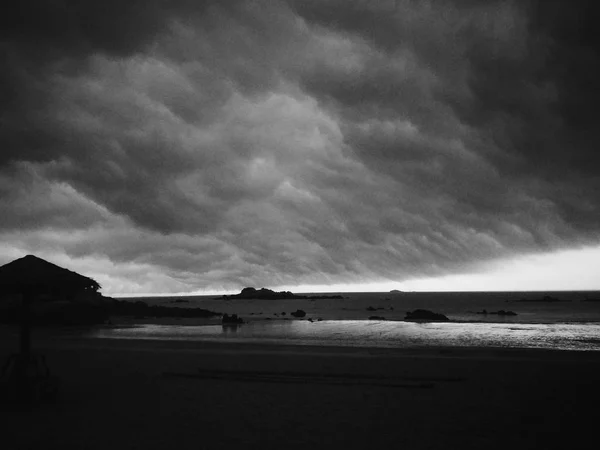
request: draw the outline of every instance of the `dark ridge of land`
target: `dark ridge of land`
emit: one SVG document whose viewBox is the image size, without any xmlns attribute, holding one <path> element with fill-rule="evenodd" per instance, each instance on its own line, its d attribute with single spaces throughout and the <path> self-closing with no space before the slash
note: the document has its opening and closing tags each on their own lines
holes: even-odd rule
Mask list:
<svg viewBox="0 0 600 450">
<path fill-rule="evenodd" d="M 108 297 L 98 297 L 91 301 L 72 301 L 50 300 L 40 301 L 32 307 L 29 317 L 30 323 L 34 325 L 86 325 L 107 323 L 112 317 L 133 317 L 140 318 L 144 317 L 161 318 L 169 317 L 184 318 L 208 318 L 222 315 L 222 313 L 199 308 L 172 307 L 155 305 L 151 306 L 142 301 L 134 301 L 118 300 Z M 2 309 L 0 316 L 0 323 L 9 324 L 18 324 L 21 320 L 21 312 L 20 301 Z"/>
<path fill-rule="evenodd" d="M 217 316 L 221 316 L 222 313 L 199 308 L 194 308 L 172 307 L 156 305 L 150 306 L 142 301 L 131 302 L 112 299 L 113 304 L 108 307 L 109 315 L 118 316 L 136 316 L 159 317 L 174 317 L 197 318 L 205 318 Z"/>
<path fill-rule="evenodd" d="M 238 294 L 220 296 L 216 299 L 230 300 L 228 299 L 264 299 L 269 300 L 292 299 L 343 299 L 344 297 L 340 295 L 333 295 L 329 296 L 325 295 L 308 296 L 295 294 L 289 291 L 283 291 L 277 292 L 266 288 L 262 288 L 258 290 L 252 287 L 246 287 Z"/>
</svg>

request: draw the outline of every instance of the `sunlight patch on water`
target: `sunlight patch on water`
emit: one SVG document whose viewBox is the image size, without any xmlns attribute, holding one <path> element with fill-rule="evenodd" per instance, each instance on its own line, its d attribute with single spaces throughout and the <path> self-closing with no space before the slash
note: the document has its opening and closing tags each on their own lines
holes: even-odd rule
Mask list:
<svg viewBox="0 0 600 450">
<path fill-rule="evenodd" d="M 256 322 L 234 326 L 228 325 L 181 326 L 177 325 L 143 325 L 128 327 L 99 328 L 90 333 L 87 337 L 117 339 L 141 339 L 261 343 L 280 344 L 334 346 L 400 348 L 438 346 L 531 348 L 591 351 L 600 351 L 600 325 L 580 324 L 526 324 L 446 323 L 424 323 L 350 320 L 313 322 L 305 321 L 282 321 Z"/>
</svg>

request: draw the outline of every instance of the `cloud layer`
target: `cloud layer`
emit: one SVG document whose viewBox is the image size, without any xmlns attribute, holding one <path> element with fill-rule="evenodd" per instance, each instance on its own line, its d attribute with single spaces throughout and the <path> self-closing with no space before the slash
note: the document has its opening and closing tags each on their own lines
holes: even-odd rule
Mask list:
<svg viewBox="0 0 600 450">
<path fill-rule="evenodd" d="M 584 1 L 568 8 L 559 2 L 384 1 L 196 2 L 118 2 L 23 2 L 16 19 L 2 25 L 0 196 L 0 263 L 26 251 L 87 267 L 102 278 L 109 291 L 178 292 L 205 289 L 234 289 L 247 285 L 267 286 L 404 280 L 477 270 L 479 263 L 528 253 L 557 250 L 597 243 L 600 237 L 595 113 L 598 93 L 591 86 L 598 68 L 598 52 L 592 46 L 590 14 Z"/>
</svg>

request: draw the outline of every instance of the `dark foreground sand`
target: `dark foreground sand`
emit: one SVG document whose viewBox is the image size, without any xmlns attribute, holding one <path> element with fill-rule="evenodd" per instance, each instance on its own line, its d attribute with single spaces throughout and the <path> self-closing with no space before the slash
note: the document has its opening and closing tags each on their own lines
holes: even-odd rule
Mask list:
<svg viewBox="0 0 600 450">
<path fill-rule="evenodd" d="M 446 349 L 380 350 L 141 341 L 84 340 L 35 342 L 35 346 L 45 354 L 53 372 L 61 378 L 62 386 L 57 403 L 22 412 L 3 404 L 0 409 L 0 449 L 207 449 L 262 448 L 293 449 L 332 448 L 477 449 L 594 448 L 600 409 L 600 354 L 525 350 Z M 14 343 L 5 342 L 0 345 L 0 356 L 4 358 Z"/>
</svg>

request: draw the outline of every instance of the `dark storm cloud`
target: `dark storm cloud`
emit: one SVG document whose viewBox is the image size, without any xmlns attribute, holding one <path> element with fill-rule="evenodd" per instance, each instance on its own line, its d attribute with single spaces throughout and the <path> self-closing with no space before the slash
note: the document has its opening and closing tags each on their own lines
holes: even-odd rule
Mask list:
<svg viewBox="0 0 600 450">
<path fill-rule="evenodd" d="M 394 280 L 470 270 L 480 261 L 592 242 L 598 238 L 598 178 L 594 172 L 597 142 L 593 116 L 598 99 L 592 84 L 599 60 L 590 40 L 591 20 L 586 3 L 485 1 L 425 2 L 398 1 L 202 2 L 21 2 L 17 16 L 4 20 L 0 42 L 3 49 L 0 184 L 1 240 L 14 251 L 46 251 L 79 261 L 95 261 L 116 289 L 180 291 L 207 287 L 229 289 L 251 284 L 276 285 Z"/>
<path fill-rule="evenodd" d="M 530 4 L 523 2 L 424 2 L 420 3 L 396 1 L 379 3 L 357 2 L 353 7 L 343 8 L 340 2 L 298 2 L 295 9 L 307 19 L 323 27 L 341 30 L 350 37 L 365 39 L 383 54 L 379 63 L 371 58 L 364 73 L 357 71 L 342 77 L 322 72 L 312 74 L 304 80 L 305 86 L 317 95 L 332 98 L 343 115 L 347 116 L 345 134 L 358 155 L 369 164 L 405 178 L 402 167 L 418 161 L 440 169 L 417 176 L 422 188 L 438 190 L 481 213 L 488 209 L 501 215 L 505 208 L 523 209 L 519 197 L 510 192 L 516 185 L 541 202 L 553 202 L 562 219 L 586 231 L 595 227 L 599 212 L 589 201 L 579 209 L 581 194 L 588 198 L 599 185 L 592 168 L 597 162 L 597 135 L 590 124 L 594 122 L 597 94 L 590 81 L 598 71 L 598 53 L 591 35 L 593 29 L 588 3 L 537 2 Z M 472 178 L 486 173 L 472 163 L 480 157 L 498 171 L 507 186 L 489 182 L 489 192 L 473 192 L 473 187 L 485 185 Z M 365 119 L 354 114 L 359 110 L 370 118 L 400 117 L 395 129 L 386 121 L 365 131 Z M 393 62 L 402 57 L 415 67 L 394 69 Z M 461 156 L 452 150 L 453 142 L 466 145 L 467 149 Z M 474 152 L 474 158 L 464 157 L 467 152 Z"/>
<path fill-rule="evenodd" d="M 19 167 L 12 170 L 7 170 L 0 174 L 0 211 L 6 211 L 11 213 L 3 215 L 0 225 L 0 232 L 14 230 L 25 232 L 37 229 L 41 226 L 48 229 L 67 230 L 71 231 L 89 227 L 98 224 L 106 224 L 110 215 L 106 210 L 91 202 L 66 183 L 51 183 L 30 167 Z"/>
<path fill-rule="evenodd" d="M 0 37 L 23 46 L 25 57 L 34 57 L 47 60 L 69 56 L 84 57 L 91 53 L 99 51 L 118 56 L 126 56 L 139 51 L 154 40 L 156 35 L 163 30 L 171 14 L 179 9 L 184 12 L 190 1 L 135 0 L 124 2 L 109 0 L 100 3 L 89 0 L 24 0 L 14 3 L 9 14 L 4 14 L 0 22 L 1 28 Z M 207 2 L 199 1 L 194 3 L 197 10 L 201 9 Z"/>
<path fill-rule="evenodd" d="M 51 79 L 58 74 L 68 77 L 84 73 L 88 70 L 91 56 L 98 55 L 119 59 L 144 52 L 168 26 L 171 19 L 178 13 L 185 14 L 189 1 L 166 2 L 157 0 L 122 2 L 110 0 L 106 2 L 58 0 L 25 0 L 14 3 L 12 10 L 0 18 L 0 47 L 2 51 L 2 72 L 0 76 L 0 98 L 3 123 L 8 124 L 3 133 L 3 142 L 9 141 L 0 157 L 0 161 L 30 159 L 51 160 L 55 154 L 49 148 L 63 145 L 65 137 L 51 128 L 45 115 L 60 94 L 51 90 Z M 201 15 L 205 2 L 197 2 L 197 9 Z"/>
</svg>

